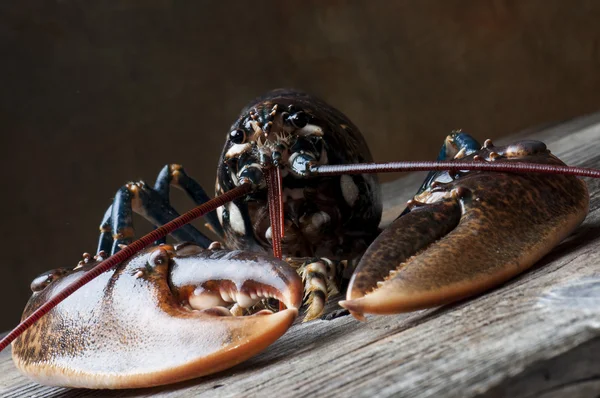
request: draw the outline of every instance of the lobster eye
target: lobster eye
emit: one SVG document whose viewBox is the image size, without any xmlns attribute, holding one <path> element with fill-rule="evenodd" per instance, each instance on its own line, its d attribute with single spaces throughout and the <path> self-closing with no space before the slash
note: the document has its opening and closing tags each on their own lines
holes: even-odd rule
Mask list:
<svg viewBox="0 0 600 398">
<path fill-rule="evenodd" d="M 229 140 L 235 144 L 243 144 L 246 138 L 246 134 L 244 130 L 240 129 L 235 129 L 237 130 L 234 130 L 229 133 Z"/>
<path fill-rule="evenodd" d="M 305 127 L 308 123 L 309 119 L 309 117 L 305 112 L 299 111 L 289 116 L 287 120 L 295 127 L 300 129 L 301 128 Z"/>
</svg>

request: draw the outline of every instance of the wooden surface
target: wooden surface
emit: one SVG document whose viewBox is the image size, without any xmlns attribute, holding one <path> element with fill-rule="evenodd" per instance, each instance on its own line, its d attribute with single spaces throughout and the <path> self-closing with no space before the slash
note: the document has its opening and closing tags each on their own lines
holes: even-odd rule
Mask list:
<svg viewBox="0 0 600 398">
<path fill-rule="evenodd" d="M 134 397 L 158 396 L 162 397 L 235 396 L 381 396 L 522 397 L 597 396 L 600 391 L 600 214 L 600 181 L 588 180 L 591 197 L 591 211 L 584 224 L 531 270 L 489 293 L 454 305 L 395 316 L 370 316 L 364 324 L 348 316 L 329 321 L 320 320 L 296 325 L 262 354 L 249 361 L 221 374 L 161 388 L 124 391 L 91 391 L 44 387 L 28 381 L 15 370 L 8 350 L 0 355 L 0 396 L 5 397 L 29 396 L 44 397 L 72 397 L 95 396 Z M 600 168 L 600 113 L 540 131 L 531 131 L 520 135 L 545 141 L 551 150 L 569 164 Z M 385 219 L 392 219 L 418 185 L 421 177 L 414 175 L 385 186 L 386 208 Z"/>
</svg>

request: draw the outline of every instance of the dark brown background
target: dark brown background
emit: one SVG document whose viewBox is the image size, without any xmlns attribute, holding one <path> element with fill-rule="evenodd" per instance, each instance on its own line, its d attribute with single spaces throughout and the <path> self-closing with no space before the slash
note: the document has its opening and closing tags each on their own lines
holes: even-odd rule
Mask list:
<svg viewBox="0 0 600 398">
<path fill-rule="evenodd" d="M 294 87 L 319 95 L 341 109 L 363 130 L 377 160 L 433 159 L 445 134 L 460 126 L 480 138 L 497 137 L 538 124 L 556 121 L 597 110 L 600 103 L 600 2 L 594 1 L 317 1 L 287 2 L 265 1 L 125 1 L 115 2 L 6 0 L 0 3 L 0 125 L 2 148 L 2 276 L 0 284 L 3 306 L 0 331 L 13 326 L 29 294 L 28 285 L 33 276 L 46 269 L 75 264 L 82 252 L 95 250 L 99 220 L 117 188 L 127 180 L 143 178 L 151 183 L 163 164 L 177 161 L 211 191 L 215 167 L 227 129 L 241 107 L 255 96 L 275 87 Z M 186 200 L 178 201 L 180 210 L 190 206 Z"/>
</svg>

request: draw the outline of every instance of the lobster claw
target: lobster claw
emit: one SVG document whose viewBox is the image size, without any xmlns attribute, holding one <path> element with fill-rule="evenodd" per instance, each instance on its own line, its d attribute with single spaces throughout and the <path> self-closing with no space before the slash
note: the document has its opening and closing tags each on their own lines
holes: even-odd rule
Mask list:
<svg viewBox="0 0 600 398">
<path fill-rule="evenodd" d="M 370 246 L 359 263 L 348 288 L 347 299 L 339 304 L 350 310 L 356 318 L 362 319 L 364 313 L 385 314 L 406 312 L 450 303 L 485 291 L 502 283 L 529 268 L 575 229 L 584 219 L 588 211 L 589 197 L 585 183 L 576 177 L 556 175 L 465 172 L 440 172 L 432 185 L 408 204 L 410 212 L 396 219 Z M 516 161 L 555 164 L 564 164 L 547 150 L 543 142 L 525 141 L 502 147 L 494 147 L 488 139 L 481 150 L 462 160 L 506 162 Z"/>
<path fill-rule="evenodd" d="M 302 299 L 302 283 L 295 271 L 282 261 L 263 254 L 236 251 L 206 250 L 190 243 L 176 246 L 163 245 L 143 251 L 132 259 L 119 265 L 115 271 L 104 273 L 58 305 L 13 343 L 13 359 L 18 368 L 31 378 L 43 384 L 91 388 L 129 388 L 153 386 L 185 380 L 217 372 L 240 363 L 266 348 L 287 330 L 297 315 Z M 89 264 L 65 274 L 64 270 L 47 285 L 36 283 L 34 293 L 25 310 L 24 317 L 94 264 Z M 251 307 L 263 298 L 277 298 L 288 308 L 275 314 L 265 309 L 251 316 L 233 316 L 225 306 L 234 303 L 243 308 Z"/>
</svg>

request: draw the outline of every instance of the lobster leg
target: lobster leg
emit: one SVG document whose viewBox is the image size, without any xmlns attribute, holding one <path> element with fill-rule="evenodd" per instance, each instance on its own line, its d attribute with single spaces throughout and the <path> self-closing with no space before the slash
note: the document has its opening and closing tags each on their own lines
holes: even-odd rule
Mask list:
<svg viewBox="0 0 600 398">
<path fill-rule="evenodd" d="M 480 149 L 481 146 L 478 141 L 468 134 L 458 130 L 453 132 L 446 137 L 436 160 L 439 161 L 444 161 L 456 159 L 461 159 L 472 154 Z M 438 171 L 430 171 L 416 193 L 415 196 L 419 195 L 431 188 L 431 185 L 441 173 Z M 408 206 L 399 216 L 403 216 L 411 211 Z"/>
<path fill-rule="evenodd" d="M 172 185 L 182 190 L 193 200 L 196 205 L 200 205 L 210 200 L 210 198 L 200 184 L 187 174 L 181 165 L 177 164 L 168 164 L 162 169 L 158 175 L 153 189 L 158 192 L 168 202 L 171 184 Z M 213 211 L 204 216 L 211 230 L 220 237 L 224 238 L 224 232 L 215 211 Z"/>
<path fill-rule="evenodd" d="M 132 214 L 135 212 L 143 216 L 156 225 L 163 225 L 180 215 L 171 207 L 168 202 L 164 201 L 160 194 L 142 182 L 128 184 L 117 191 L 113 204 L 105 214 L 100 226 L 101 232 L 99 243 L 98 252 L 103 251 L 113 254 L 119 251 L 119 245 L 127 245 L 133 240 L 134 234 Z M 191 225 L 187 225 L 173 233 L 176 239 L 184 241 L 192 241 L 204 247 L 208 247 L 212 241 Z M 107 236 L 111 232 L 113 240 L 111 249 L 107 250 L 109 240 Z"/>
<path fill-rule="evenodd" d="M 335 261 L 325 258 L 286 258 L 286 262 L 294 268 L 301 277 L 304 287 L 304 301 L 307 307 L 303 322 L 312 320 L 322 315 L 325 305 L 329 296 L 339 294 L 343 270 L 346 261 Z"/>
<path fill-rule="evenodd" d="M 470 135 L 459 130 L 453 132 L 446 137 L 436 160 L 441 161 L 460 159 L 477 151 L 481 148 L 481 144 Z M 440 172 L 434 171 L 430 171 L 415 195 L 420 194 L 429 188 Z"/>
<path fill-rule="evenodd" d="M 148 197 L 145 201 L 147 206 L 140 214 L 148 213 L 150 220 L 164 220 L 169 221 L 177 216 L 177 212 L 170 207 L 170 186 L 172 185 L 182 190 L 193 200 L 196 205 L 200 205 L 211 199 L 199 184 L 187 174 L 181 165 L 175 164 L 167 164 L 158 174 L 153 190 L 148 187 L 144 187 Z M 98 252 L 103 251 L 107 253 L 113 253 L 118 251 L 118 244 L 130 244 L 132 235 L 131 202 L 130 193 L 120 190 L 115 197 L 115 202 L 118 202 L 116 213 L 113 217 L 113 205 L 109 206 L 100 224 L 100 235 L 98 247 Z M 180 240 L 189 240 L 207 246 L 212 242 L 192 226 L 186 226 L 187 235 Z M 214 211 L 205 216 L 209 228 L 216 234 L 223 238 L 224 232 Z M 117 232 L 120 225 L 122 231 L 131 237 L 120 236 L 119 232 L 113 238 L 113 230 Z M 167 238 L 163 238 L 155 244 L 165 243 Z M 116 222 L 117 228 L 112 227 Z"/>
<path fill-rule="evenodd" d="M 103 252 L 107 253 L 111 252 L 113 242 L 112 229 L 112 213 L 113 205 L 111 204 L 106 210 L 99 227 L 100 231 L 100 235 L 98 245 L 97 253 Z"/>
</svg>

